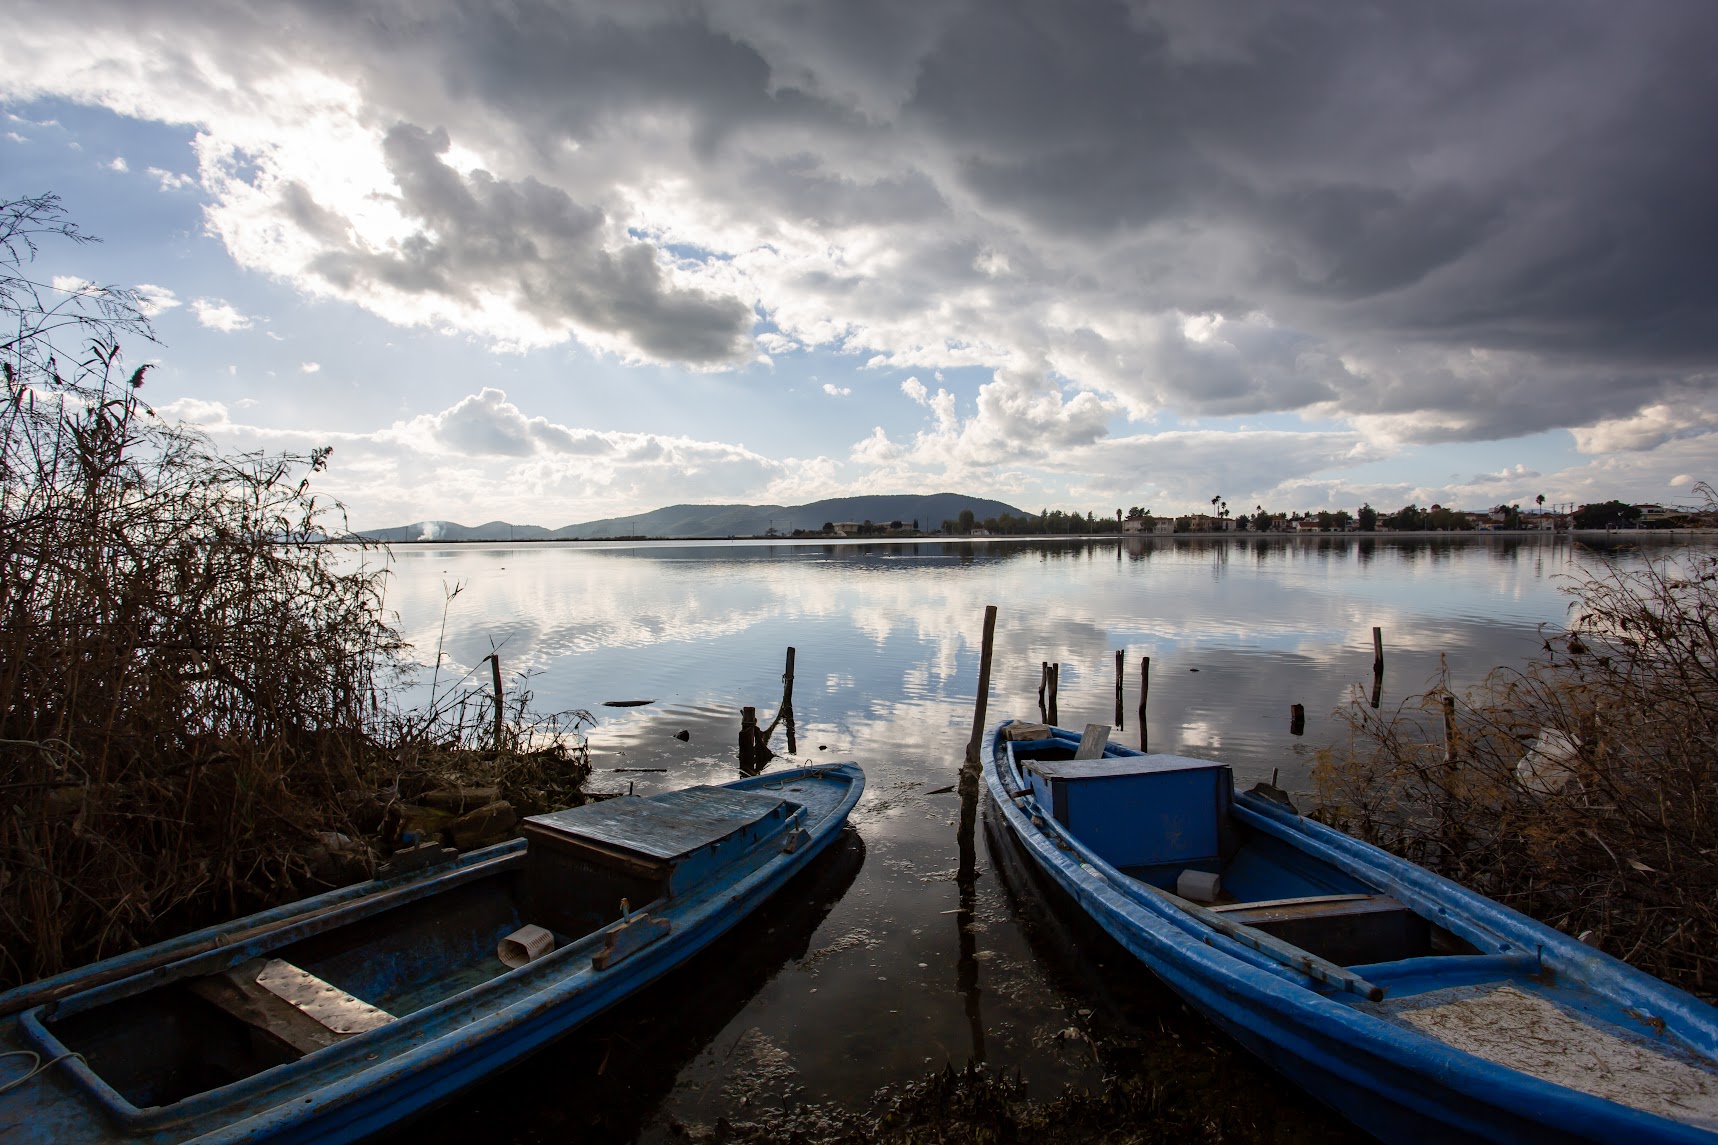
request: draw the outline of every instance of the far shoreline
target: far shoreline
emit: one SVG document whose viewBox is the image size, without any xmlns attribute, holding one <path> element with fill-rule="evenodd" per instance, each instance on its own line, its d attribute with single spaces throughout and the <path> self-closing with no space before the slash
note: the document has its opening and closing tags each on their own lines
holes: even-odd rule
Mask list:
<svg viewBox="0 0 1718 1145">
<path fill-rule="evenodd" d="M 1263 532 L 1241 531 L 1132 534 L 1105 533 L 976 535 L 931 533 L 863 536 L 785 536 L 781 535 L 562 537 L 503 539 L 438 538 L 383 541 L 352 535 L 313 542 L 334 545 L 393 547 L 535 546 L 544 545 L 640 545 L 707 544 L 826 545 L 1019 542 L 1032 541 L 1057 541 L 1150 543 L 1175 542 L 1229 543 L 1258 541 L 1287 542 L 1344 540 L 1382 542 L 1413 540 L 1487 542 L 1495 540 L 1557 542 L 1601 540 L 1612 543 L 1632 541 L 1718 541 L 1718 529 L 1670 529 L 1476 530 L 1353 531 Z"/>
</svg>

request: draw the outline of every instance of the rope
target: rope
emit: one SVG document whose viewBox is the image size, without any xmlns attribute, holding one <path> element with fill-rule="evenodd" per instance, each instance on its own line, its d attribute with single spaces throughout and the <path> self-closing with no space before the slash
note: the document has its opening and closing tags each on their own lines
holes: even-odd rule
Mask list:
<svg viewBox="0 0 1718 1145">
<path fill-rule="evenodd" d="M 40 1055 L 34 1051 L 26 1050 L 0 1052 L 0 1059 L 16 1057 L 27 1057 L 31 1059 L 32 1065 L 28 1072 L 22 1076 L 0 1085 L 0 1096 L 22 1085 L 54 1065 L 70 1058 L 76 1058 L 87 1066 L 87 1062 L 81 1053 L 69 1052 L 58 1056 L 45 1063 L 41 1062 Z"/>
</svg>

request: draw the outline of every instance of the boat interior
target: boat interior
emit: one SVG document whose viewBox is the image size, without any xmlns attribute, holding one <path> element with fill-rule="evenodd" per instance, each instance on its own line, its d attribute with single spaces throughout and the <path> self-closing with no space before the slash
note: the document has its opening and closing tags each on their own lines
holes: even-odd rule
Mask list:
<svg viewBox="0 0 1718 1145">
<path fill-rule="evenodd" d="M 1469 918 L 1434 900 L 1419 898 L 1415 909 L 1353 873 L 1256 825 L 1258 817 L 1236 813 L 1230 768 L 1212 761 L 1137 752 L 1091 736 L 1028 724 L 1004 726 L 1003 738 L 1014 767 L 1008 795 L 1029 795 L 1074 839 L 1132 880 L 1173 896 L 1160 900 L 1267 959 L 1306 975 L 1309 985 L 1336 1000 L 1509 1068 L 1658 1114 L 1718 1130 L 1718 1058 L 1713 1057 L 1714 1031 L 1702 1022 L 1684 1023 L 1601 964 L 1565 958 L 1553 970 L 1527 936 Z M 1254 794 L 1286 802 L 1281 792 L 1269 787 Z"/>
<path fill-rule="evenodd" d="M 1033 796 L 1070 834 L 1127 877 L 1198 904 L 1228 922 L 1250 927 L 1342 967 L 1441 955 L 1478 953 L 1473 945 L 1348 872 L 1249 825 L 1233 815 L 1232 774 L 1225 764 L 1172 755 L 1148 755 L 1109 745 L 1104 756 L 1080 759 L 1078 740 L 1054 736 L 1009 742 L 1009 751 Z"/>
<path fill-rule="evenodd" d="M 607 968 L 669 933 L 674 900 L 749 858 L 756 865 L 782 849 L 782 840 L 797 830 L 799 804 L 776 795 L 717 788 L 696 788 L 649 798 L 623 797 L 525 821 L 526 846 L 484 862 L 433 872 L 354 901 L 329 917 L 306 916 L 302 923 L 185 960 L 164 977 L 153 973 L 74 995 L 45 1010 L 39 1028 L 57 1043 L 41 1049 L 82 1054 L 90 1070 L 135 1108 L 166 1106 L 279 1066 L 454 999 L 607 928 L 591 956 L 560 963 L 562 976 Z"/>
</svg>

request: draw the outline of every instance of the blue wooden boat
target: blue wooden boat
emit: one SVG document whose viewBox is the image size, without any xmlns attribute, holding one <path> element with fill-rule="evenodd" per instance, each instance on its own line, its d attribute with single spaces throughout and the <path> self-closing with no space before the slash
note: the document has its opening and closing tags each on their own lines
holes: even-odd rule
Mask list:
<svg viewBox="0 0 1718 1145">
<path fill-rule="evenodd" d="M 520 839 L 426 869 L 336 891 L 0 994 L 0 1139 L 9 1142 L 339 1142 L 360 1139 L 439 1102 L 565 1033 L 687 959 L 756 908 L 835 839 L 864 788 L 863 773 L 850 763 L 793 770 L 644 798 L 622 797 L 525 820 Z"/>
<path fill-rule="evenodd" d="M 1267 787 L 1236 794 L 1225 764 L 1100 744 L 1107 729 L 1070 730 L 1009 721 L 992 730 L 985 777 L 1002 819 L 1037 866 L 1149 969 L 1248 1049 L 1366 1130 L 1389 1142 L 1718 1142 L 1718 1009 L 1594 949 L 1421 868 L 1295 813 L 1281 793 Z"/>
</svg>

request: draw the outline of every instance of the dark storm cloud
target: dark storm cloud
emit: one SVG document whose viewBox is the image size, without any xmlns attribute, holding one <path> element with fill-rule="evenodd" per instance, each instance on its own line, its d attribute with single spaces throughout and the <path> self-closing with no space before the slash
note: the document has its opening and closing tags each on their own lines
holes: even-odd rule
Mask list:
<svg viewBox="0 0 1718 1145">
<path fill-rule="evenodd" d="M 1307 317 L 1339 334 L 1404 334 L 1522 349 L 1675 359 L 1710 354 L 1718 342 L 1718 278 L 1708 271 L 1718 236 L 1718 164 L 1710 146 L 1718 89 L 1710 51 L 1718 39 L 1718 8 L 1700 4 L 1448 4 L 1380 7 L 1320 2 L 1267 5 L 1215 59 L 1177 59 L 1175 39 L 1144 4 L 1136 21 L 1106 3 L 975 7 L 927 59 L 911 111 L 921 114 L 963 160 L 965 186 L 1045 227 L 1109 236 L 1164 220 L 1240 233 L 1256 246 L 1256 278 L 1229 284 L 1240 294 Z"/>
<path fill-rule="evenodd" d="M 431 294 L 475 302 L 476 291 L 502 289 L 550 324 L 566 319 L 623 335 L 652 357 L 697 363 L 723 361 L 745 352 L 741 338 L 750 324 L 750 309 L 733 300 L 669 287 L 652 246 L 637 242 L 614 251 L 604 248 L 604 212 L 575 202 L 564 192 L 533 179 L 511 182 L 478 170 L 464 176 L 442 161 L 450 141 L 445 131 L 428 132 L 407 124 L 389 130 L 384 147 L 387 164 L 399 187 L 402 212 L 423 228 L 393 250 L 332 249 L 316 265 L 323 277 L 349 291 L 371 280 L 409 294 Z"/>
<path fill-rule="evenodd" d="M 815 235 L 873 257 L 785 267 L 776 280 L 732 287 L 773 315 L 779 308 L 899 361 L 946 343 L 1005 347 L 1010 362 L 1049 361 L 1076 385 L 1188 415 L 1300 410 L 1386 418 L 1405 437 L 1493 438 L 1630 416 L 1654 403 L 1708 401 L 1718 348 L 1718 165 L 1710 139 L 1718 114 L 1718 6 L 1694 0 L 1452 0 L 1420 5 L 1321 0 L 1213 4 L 1199 0 L 856 0 L 846 3 L 733 0 L 478 4 L 444 0 L 306 3 L 109 10 L 151 42 L 199 43 L 242 63 L 293 56 L 351 80 L 373 121 L 418 124 L 389 135 L 387 163 L 421 238 L 385 255 L 349 244 L 340 221 L 305 198 L 281 209 L 328 248 L 319 267 L 334 279 L 456 297 L 473 285 L 504 283 L 535 315 L 616 332 L 659 359 L 729 361 L 750 321 L 748 303 L 671 287 L 650 245 L 598 238 L 648 187 L 685 186 L 675 225 L 786 249 Z M 512 163 L 494 176 L 454 172 L 435 126 L 459 144 Z M 1214 342 L 1183 337 L 1181 318 L 1211 312 L 1229 320 Z"/>
</svg>

